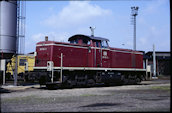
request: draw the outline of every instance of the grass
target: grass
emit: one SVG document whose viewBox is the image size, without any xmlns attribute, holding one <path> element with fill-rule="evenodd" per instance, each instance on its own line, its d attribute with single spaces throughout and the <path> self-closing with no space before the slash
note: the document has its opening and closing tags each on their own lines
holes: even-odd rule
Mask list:
<svg viewBox="0 0 172 113">
<path fill-rule="evenodd" d="M 33 100 L 37 97 L 35 96 L 31 95 L 33 96 L 29 96 L 19 97 L 15 97 L 11 98 L 1 99 L 2 101 L 7 102 L 17 102 L 22 101 L 27 102 L 31 100 Z"/>
<path fill-rule="evenodd" d="M 154 86 L 152 87 L 151 88 L 151 89 L 156 90 L 169 90 L 169 92 L 171 88 L 169 87 L 171 86 Z"/>
<path fill-rule="evenodd" d="M 80 95 L 85 97 L 90 96 L 96 96 L 98 95 L 88 94 L 82 94 L 84 95 Z"/>
</svg>

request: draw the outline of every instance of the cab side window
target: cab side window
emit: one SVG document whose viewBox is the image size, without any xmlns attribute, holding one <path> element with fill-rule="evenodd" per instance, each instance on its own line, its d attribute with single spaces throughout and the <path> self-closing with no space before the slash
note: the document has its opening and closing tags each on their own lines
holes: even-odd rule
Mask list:
<svg viewBox="0 0 172 113">
<path fill-rule="evenodd" d="M 90 45 L 90 40 L 83 39 L 82 43 L 83 41 L 83 44 Z"/>
<path fill-rule="evenodd" d="M 108 48 L 109 46 L 108 47 L 108 42 L 106 41 L 102 41 L 101 43 L 101 47 L 104 48 Z"/>
<path fill-rule="evenodd" d="M 82 40 L 83 44 L 87 44 L 88 42 L 88 40 L 84 39 L 83 38 L 83 42 Z"/>
<path fill-rule="evenodd" d="M 101 45 L 100 41 L 95 41 L 95 47 L 101 47 Z"/>
<path fill-rule="evenodd" d="M 77 44 L 78 44 L 78 39 L 77 39 L 70 41 L 70 43 Z"/>
<path fill-rule="evenodd" d="M 96 42 L 96 47 L 99 47 L 99 42 Z"/>
</svg>

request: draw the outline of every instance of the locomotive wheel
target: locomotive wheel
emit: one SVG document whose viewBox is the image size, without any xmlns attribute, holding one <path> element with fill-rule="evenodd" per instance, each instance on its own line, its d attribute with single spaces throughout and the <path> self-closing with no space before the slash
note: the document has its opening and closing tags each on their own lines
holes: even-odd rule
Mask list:
<svg viewBox="0 0 172 113">
<path fill-rule="evenodd" d="M 128 79 L 123 75 L 122 74 L 121 79 L 122 84 L 127 85 L 129 83 L 129 79 Z"/>
<path fill-rule="evenodd" d="M 24 77 L 24 81 L 27 82 L 29 81 L 28 76 L 28 74 L 25 74 Z"/>
<path fill-rule="evenodd" d="M 72 88 L 74 86 L 74 82 L 71 80 L 67 80 L 65 84 L 63 85 L 68 88 Z"/>
<path fill-rule="evenodd" d="M 140 84 L 141 80 L 141 79 L 137 77 L 136 80 L 135 84 Z"/>
<path fill-rule="evenodd" d="M 129 79 L 124 79 L 124 83 L 123 81 L 124 85 L 130 84 L 129 83 Z"/>
<path fill-rule="evenodd" d="M 87 82 L 87 86 L 90 87 L 95 86 L 95 80 L 91 79 L 88 79 Z"/>
<path fill-rule="evenodd" d="M 45 85 L 46 83 L 46 78 L 47 77 L 44 76 L 40 77 L 39 82 L 40 85 Z"/>
</svg>

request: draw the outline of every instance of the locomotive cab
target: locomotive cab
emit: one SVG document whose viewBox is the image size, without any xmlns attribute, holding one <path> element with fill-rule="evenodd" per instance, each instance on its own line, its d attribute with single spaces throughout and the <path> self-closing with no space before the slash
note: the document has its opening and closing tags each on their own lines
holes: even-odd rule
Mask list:
<svg viewBox="0 0 172 113">
<path fill-rule="evenodd" d="M 86 45 L 94 47 L 103 48 L 109 48 L 108 42 L 109 40 L 105 38 L 91 36 L 83 35 L 75 35 L 71 37 L 68 39 L 69 42 L 73 44 Z"/>
</svg>

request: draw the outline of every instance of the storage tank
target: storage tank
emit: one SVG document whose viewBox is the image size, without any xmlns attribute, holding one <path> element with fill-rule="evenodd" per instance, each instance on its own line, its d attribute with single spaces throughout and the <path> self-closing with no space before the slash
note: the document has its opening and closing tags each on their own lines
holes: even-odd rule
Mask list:
<svg viewBox="0 0 172 113">
<path fill-rule="evenodd" d="M 9 58 L 15 53 L 16 53 L 16 43 L 17 37 L 16 38 L 17 21 L 17 2 L 13 0 L 9 1 L 11 0 L 3 0 L 1 1 L 0 2 L 0 59 L 4 59 Z"/>
</svg>

